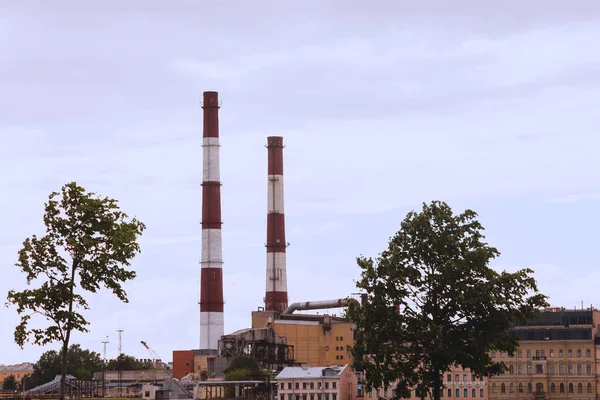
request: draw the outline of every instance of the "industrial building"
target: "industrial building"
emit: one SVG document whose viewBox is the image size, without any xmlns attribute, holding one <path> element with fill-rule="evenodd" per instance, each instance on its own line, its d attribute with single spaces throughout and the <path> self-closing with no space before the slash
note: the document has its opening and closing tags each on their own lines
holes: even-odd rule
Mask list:
<svg viewBox="0 0 600 400">
<path fill-rule="evenodd" d="M 217 92 L 203 92 L 203 167 L 202 190 L 202 230 L 200 302 L 200 337 L 198 350 L 177 350 L 173 352 L 173 377 L 181 379 L 186 378 L 203 381 L 223 379 L 225 369 L 234 357 L 243 354 L 250 355 L 260 361 L 264 368 L 277 372 L 288 366 L 301 363 L 313 366 L 349 363 L 348 347 L 353 343 L 354 327 L 343 318 L 326 314 L 305 315 L 293 314 L 299 310 L 312 310 L 345 307 L 352 299 L 299 303 L 288 306 L 286 249 L 288 245 L 285 233 L 283 170 L 283 138 L 279 136 L 267 136 L 267 155 L 268 159 L 267 176 L 268 189 L 266 247 L 266 279 L 264 304 L 251 314 L 251 327 L 224 336 L 223 275 L 219 149 L 219 101 Z"/>
</svg>

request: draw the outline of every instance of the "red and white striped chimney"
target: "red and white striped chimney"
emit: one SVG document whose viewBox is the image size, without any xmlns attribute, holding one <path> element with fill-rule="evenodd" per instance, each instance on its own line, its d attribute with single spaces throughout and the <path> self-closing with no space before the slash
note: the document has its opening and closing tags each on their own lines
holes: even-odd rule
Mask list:
<svg viewBox="0 0 600 400">
<path fill-rule="evenodd" d="M 283 177 L 283 138 L 278 136 L 267 137 L 268 161 L 268 204 L 267 227 L 267 261 L 266 284 L 265 311 L 283 312 L 288 306 L 286 262 L 286 249 L 287 245 L 285 235 L 284 200 Z"/>
<path fill-rule="evenodd" d="M 203 170 L 202 193 L 202 233 L 200 303 L 200 350 L 218 350 L 218 341 L 224 333 L 224 310 L 222 272 L 222 251 L 220 182 L 219 155 L 219 124 L 218 113 L 219 109 L 218 92 L 207 91 L 203 93 L 203 110 L 204 114 L 203 137 Z"/>
</svg>

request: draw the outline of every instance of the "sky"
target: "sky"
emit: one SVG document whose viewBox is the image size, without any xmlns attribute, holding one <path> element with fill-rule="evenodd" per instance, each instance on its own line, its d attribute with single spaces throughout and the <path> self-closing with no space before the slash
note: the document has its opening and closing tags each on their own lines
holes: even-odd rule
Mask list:
<svg viewBox="0 0 600 400">
<path fill-rule="evenodd" d="M 597 109 L 600 98 L 600 52 L 595 50 L 600 32 L 600 4 L 596 1 L 425 1 L 421 2 L 336 0 L 313 1 L 175 0 L 86 1 L 3 0 L 0 4 L 0 299 L 10 290 L 25 288 L 25 280 L 15 265 L 17 252 L 25 237 L 43 233 L 43 205 L 51 192 L 74 180 L 88 190 L 118 199 L 122 210 L 148 225 L 141 240 L 142 252 L 132 263 L 139 277 L 125 286 L 131 302 L 123 304 L 106 291 L 89 297 L 90 333 L 74 335 L 73 342 L 102 354 L 102 341 L 108 336 L 107 357 L 117 356 L 117 329 L 123 329 L 123 353 L 150 359 L 142 339 L 166 361 L 174 349 L 197 349 L 199 330 L 199 279 L 202 158 L 202 91 L 218 90 L 222 106 L 220 113 L 225 316 L 226 333 L 250 326 L 250 312 L 263 305 L 266 258 L 267 165 L 266 136 L 284 136 L 285 200 L 288 247 L 288 286 L 290 302 L 342 298 L 356 291 L 358 255 L 375 256 L 384 249 L 406 213 L 432 200 L 445 200 L 457 213 L 470 208 L 478 213 L 488 241 L 503 253 L 492 265 L 498 269 L 533 268 L 540 287 L 554 305 L 571 307 L 600 303 L 597 293 L 600 263 L 596 243 L 600 198 L 600 118 Z M 59 345 L 17 347 L 12 332 L 19 320 L 14 307 L 0 309 L 0 364 L 36 361 L 41 353 Z"/>
</svg>

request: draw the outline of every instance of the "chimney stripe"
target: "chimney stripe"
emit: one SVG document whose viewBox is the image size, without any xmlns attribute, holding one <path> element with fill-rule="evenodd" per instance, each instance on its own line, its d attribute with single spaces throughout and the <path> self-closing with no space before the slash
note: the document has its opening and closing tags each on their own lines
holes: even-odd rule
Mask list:
<svg viewBox="0 0 600 400">
<path fill-rule="evenodd" d="M 220 181 L 219 148 L 218 92 L 204 92 L 203 99 L 204 130 L 203 135 L 203 171 L 202 194 L 202 243 L 200 289 L 200 350 L 218 350 L 218 341 L 224 333 L 224 313 L 222 266 L 222 250 Z"/>
<path fill-rule="evenodd" d="M 283 312 L 288 306 L 287 284 L 286 253 L 287 242 L 285 236 L 284 197 L 283 174 L 283 137 L 267 137 L 268 157 L 268 186 L 267 241 L 266 245 L 267 257 L 265 310 Z"/>
</svg>

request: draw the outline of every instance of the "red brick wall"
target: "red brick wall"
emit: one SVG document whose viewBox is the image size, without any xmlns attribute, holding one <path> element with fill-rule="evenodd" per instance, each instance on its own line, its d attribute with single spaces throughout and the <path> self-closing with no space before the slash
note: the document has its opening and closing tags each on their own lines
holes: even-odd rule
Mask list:
<svg viewBox="0 0 600 400">
<path fill-rule="evenodd" d="M 177 350 L 173 352 L 173 377 L 178 378 L 183 378 L 187 373 L 194 372 L 194 354 L 192 350 Z"/>
</svg>

